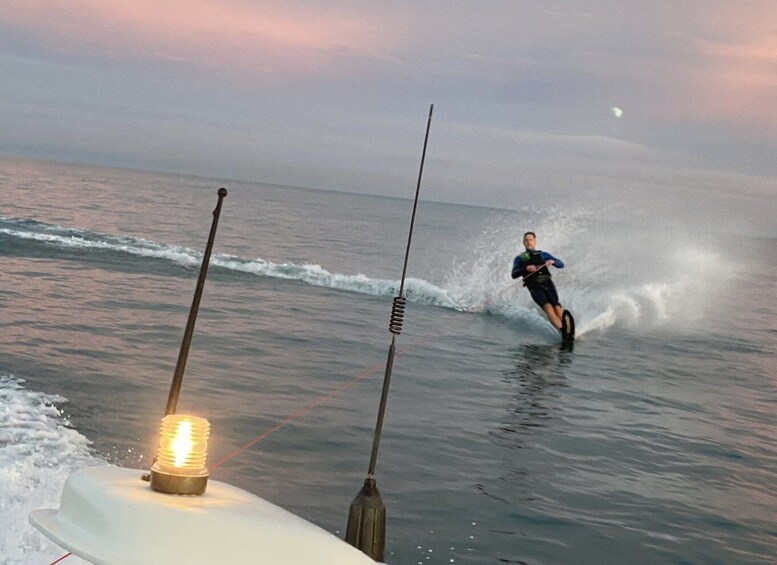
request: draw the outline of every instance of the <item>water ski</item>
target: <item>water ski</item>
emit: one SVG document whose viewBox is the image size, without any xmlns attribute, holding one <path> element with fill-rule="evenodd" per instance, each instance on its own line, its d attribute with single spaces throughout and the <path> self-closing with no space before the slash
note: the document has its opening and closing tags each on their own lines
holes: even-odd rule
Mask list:
<svg viewBox="0 0 777 565">
<path fill-rule="evenodd" d="M 573 317 L 571 313 L 567 310 L 563 310 L 562 315 L 562 342 L 569 342 L 574 341 L 575 331 L 575 322 Z"/>
</svg>

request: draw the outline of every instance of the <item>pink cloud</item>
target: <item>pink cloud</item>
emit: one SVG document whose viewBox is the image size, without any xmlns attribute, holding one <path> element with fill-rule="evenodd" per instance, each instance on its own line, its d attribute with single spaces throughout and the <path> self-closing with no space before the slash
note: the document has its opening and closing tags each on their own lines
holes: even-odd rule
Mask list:
<svg viewBox="0 0 777 565">
<path fill-rule="evenodd" d="M 777 39 L 774 24 L 777 19 L 777 7 L 769 2 L 749 10 L 733 4 L 723 4 L 707 16 L 705 31 L 710 38 L 698 38 L 692 42 L 691 47 L 695 56 L 675 74 L 678 86 L 683 85 L 678 93 L 686 96 L 680 105 L 689 115 L 703 120 L 720 121 L 777 131 L 777 118 L 772 107 L 777 94 Z"/>
<path fill-rule="evenodd" d="M 374 23 L 363 17 L 334 10 L 294 11 L 270 2 L 255 2 L 250 5 L 212 0 L 171 0 L 162 2 L 150 0 L 80 0 L 65 2 L 38 0 L 5 0 L 0 21 L 25 30 L 53 51 L 90 54 L 110 58 L 159 58 L 170 61 L 186 62 L 199 66 L 234 68 L 262 73 L 288 73 L 321 70 L 344 52 L 366 57 L 384 57 L 391 46 L 377 39 L 380 35 Z"/>
</svg>

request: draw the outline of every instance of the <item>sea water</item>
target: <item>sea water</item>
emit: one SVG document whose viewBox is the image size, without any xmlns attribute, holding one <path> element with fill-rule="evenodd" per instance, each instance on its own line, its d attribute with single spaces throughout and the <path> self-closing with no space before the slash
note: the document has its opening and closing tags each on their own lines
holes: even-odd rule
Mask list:
<svg viewBox="0 0 777 565">
<path fill-rule="evenodd" d="M 714 226 L 692 228 L 681 218 L 663 217 L 659 225 L 633 206 L 596 203 L 587 197 L 547 207 L 498 210 L 421 201 L 405 286 L 408 313 L 398 345 L 376 478 L 388 510 L 386 561 L 390 564 L 440 563 L 613 564 L 767 564 L 777 559 L 777 379 L 776 341 L 777 239 L 734 236 Z M 66 553 L 27 524 L 30 509 L 58 507 L 62 485 L 71 471 L 91 464 L 149 468 L 220 185 L 228 188 L 179 402 L 179 410 L 209 418 L 212 426 L 209 462 L 221 462 L 210 475 L 274 502 L 342 537 L 350 503 L 365 480 L 388 346 L 391 301 L 399 289 L 414 187 L 400 187 L 393 198 L 6 158 L 0 161 L 0 564 L 48 564 Z M 562 301 L 577 318 L 577 342 L 566 349 L 526 292 L 508 276 L 524 230 L 536 230 L 539 245 L 567 264 L 553 273 Z"/>
</svg>

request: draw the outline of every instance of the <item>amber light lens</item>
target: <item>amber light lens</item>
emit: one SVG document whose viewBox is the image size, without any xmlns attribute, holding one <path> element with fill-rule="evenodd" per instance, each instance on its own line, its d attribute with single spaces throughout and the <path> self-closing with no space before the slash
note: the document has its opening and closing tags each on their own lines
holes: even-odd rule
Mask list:
<svg viewBox="0 0 777 565">
<path fill-rule="evenodd" d="M 161 426 L 159 446 L 157 456 L 157 464 L 160 471 L 168 473 L 185 475 L 189 476 L 207 474 L 206 463 L 210 423 L 203 418 L 179 414 L 164 416 Z"/>
<path fill-rule="evenodd" d="M 210 424 L 206 419 L 184 414 L 174 414 L 163 417 L 161 427 L 157 458 L 151 469 L 151 485 L 154 490 L 176 494 L 201 494 L 200 489 L 204 490 L 208 474 L 206 466 L 208 440 Z M 190 480 L 177 480 L 176 477 Z M 201 478 L 205 481 L 194 480 Z"/>
</svg>

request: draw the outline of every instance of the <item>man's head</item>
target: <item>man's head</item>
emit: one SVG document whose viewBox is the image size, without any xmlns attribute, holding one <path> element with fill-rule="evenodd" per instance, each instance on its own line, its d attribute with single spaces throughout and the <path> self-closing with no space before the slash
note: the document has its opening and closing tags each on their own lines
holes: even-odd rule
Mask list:
<svg viewBox="0 0 777 565">
<path fill-rule="evenodd" d="M 536 236 L 534 232 L 529 231 L 524 234 L 523 239 L 523 243 L 527 251 L 534 251 L 536 243 Z"/>
</svg>

